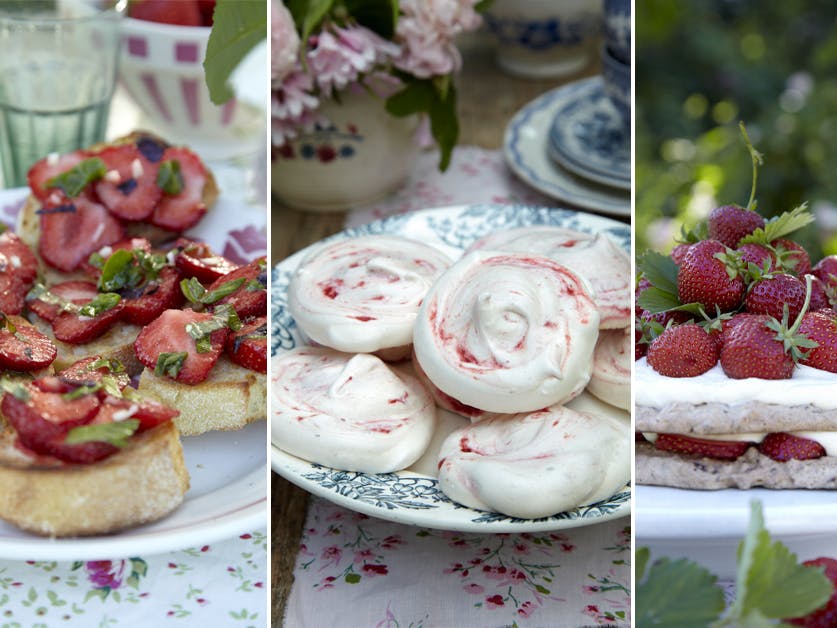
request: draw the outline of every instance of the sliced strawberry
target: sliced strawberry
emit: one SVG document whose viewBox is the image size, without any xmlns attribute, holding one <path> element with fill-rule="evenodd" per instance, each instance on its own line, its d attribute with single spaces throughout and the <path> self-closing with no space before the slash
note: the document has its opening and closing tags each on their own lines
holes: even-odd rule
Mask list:
<svg viewBox="0 0 837 628">
<path fill-rule="evenodd" d="M 821 557 L 811 560 L 806 560 L 802 564 L 808 567 L 822 567 L 825 574 L 834 586 L 834 590 L 829 600 L 816 610 L 803 617 L 784 619 L 785 623 L 797 626 L 804 626 L 808 628 L 832 628 L 837 625 L 837 560 L 827 557 Z"/>
<path fill-rule="evenodd" d="M 204 190 L 208 177 L 206 169 L 200 158 L 188 149 L 180 147 L 167 148 L 163 156 L 163 161 L 176 161 L 179 165 L 179 169 L 182 180 L 182 189 L 178 194 L 172 195 L 164 194 L 151 217 L 150 222 L 154 225 L 170 231 L 181 232 L 195 225 L 203 216 L 207 210 L 203 197 Z"/>
<path fill-rule="evenodd" d="M 68 203 L 53 205 L 47 204 L 39 211 L 41 232 L 39 244 L 39 252 L 46 263 L 59 270 L 67 272 L 75 270 L 88 260 L 90 254 L 107 245 L 113 244 L 125 238 L 122 224 L 102 206 L 85 196 L 80 196 Z"/>
<path fill-rule="evenodd" d="M 59 372 L 58 376 L 63 382 L 79 386 L 92 386 L 102 381 L 105 376 L 113 377 L 121 389 L 130 384 L 130 377 L 118 362 L 114 363 L 103 359 L 99 356 L 91 356 L 76 362 L 69 367 Z"/>
<path fill-rule="evenodd" d="M 138 360 L 152 370 L 157 369 L 161 354 L 186 354 L 167 375 L 179 382 L 192 385 L 204 381 L 220 355 L 229 331 L 226 327 L 211 333 L 209 350 L 203 353 L 198 352 L 195 339 L 187 332 L 187 325 L 205 323 L 213 319 L 213 315 L 209 313 L 201 313 L 190 310 L 169 310 L 165 311 L 154 321 L 142 329 L 133 345 Z"/>
<path fill-rule="evenodd" d="M 57 355 L 57 349 L 53 343 L 35 327 L 23 318 L 19 316 L 9 316 L 7 320 L 11 327 L 7 324 L 0 328 L 0 368 L 18 371 L 35 371 L 46 367 L 53 362 Z"/>
<path fill-rule="evenodd" d="M 696 438 L 675 434 L 659 434 L 654 444 L 657 449 L 684 454 L 695 455 L 724 460 L 734 460 L 741 456 L 753 444 L 749 442 L 735 441 L 726 441 Z"/>
<path fill-rule="evenodd" d="M 37 259 L 27 245 L 16 235 L 9 230 L 0 235 L 0 312 L 8 314 L 20 314 L 23 309 L 26 295 L 37 277 Z"/>
<path fill-rule="evenodd" d="M 266 263 L 266 258 L 262 257 L 225 275 L 211 284 L 208 290 L 211 292 L 219 288 L 228 282 L 244 278 L 243 282 L 239 288 L 227 296 L 219 300 L 218 304 L 227 303 L 233 306 L 241 319 L 266 315 L 267 299 L 266 284 L 267 280 Z"/>
<path fill-rule="evenodd" d="M 79 150 L 61 155 L 54 155 L 46 157 L 36 162 L 29 170 L 27 176 L 29 186 L 34 196 L 41 202 L 45 202 L 56 189 L 46 187 L 46 182 L 58 175 L 70 170 L 90 155 L 86 151 Z"/>
<path fill-rule="evenodd" d="M 202 26 L 202 14 L 197 0 L 179 0 L 175 2 L 168 0 L 133 0 L 129 5 L 129 16 L 136 19 L 168 24 L 186 26 Z"/>
<path fill-rule="evenodd" d="M 807 460 L 819 458 L 826 455 L 825 450 L 821 444 L 811 439 L 805 438 L 782 432 L 768 434 L 758 446 L 760 452 L 774 460 L 784 462 L 792 459 L 801 460 Z"/>
<path fill-rule="evenodd" d="M 135 419 L 139 421 L 138 433 L 157 426 L 179 415 L 179 411 L 151 400 L 136 401 L 128 399 L 106 396 L 103 401 L 96 417 L 91 423 L 106 423 L 123 421 L 129 419 Z"/>
<path fill-rule="evenodd" d="M 131 324 L 140 325 L 146 325 L 160 316 L 163 311 L 180 307 L 185 299 L 180 286 L 182 275 L 177 268 L 170 266 L 163 268 L 157 278 L 144 284 L 139 290 L 140 294 L 134 297 L 132 292 L 125 292 L 124 297 L 124 319 Z"/>
<path fill-rule="evenodd" d="M 100 295 L 94 283 L 78 281 L 70 281 L 54 285 L 49 291 L 49 295 L 44 295 L 30 300 L 29 305 L 30 309 L 42 318 L 50 322 L 56 339 L 72 344 L 83 344 L 89 342 L 105 333 L 121 318 L 124 304 L 121 300 L 114 306 L 94 316 L 85 316 L 75 311 L 67 311 L 66 303 L 78 306 L 83 306 L 88 304 Z"/>
<path fill-rule="evenodd" d="M 267 357 L 267 321 L 266 316 L 261 316 L 244 325 L 237 332 L 231 333 L 226 342 L 225 350 L 233 362 L 251 370 L 262 373 L 266 373 Z"/>
<path fill-rule="evenodd" d="M 216 3 L 216 0 L 197 0 L 202 19 L 203 26 L 212 26 L 213 24 L 214 11 Z"/>
<path fill-rule="evenodd" d="M 129 251 L 140 250 L 150 254 L 152 248 L 150 241 L 143 237 L 133 237 L 122 240 L 111 245 L 105 246 L 92 254 L 97 254 L 106 260 L 115 250 L 127 250 Z M 98 280 L 101 274 L 101 269 L 95 265 L 91 264 L 89 259 L 82 264 L 83 271 L 93 279 Z"/>
<path fill-rule="evenodd" d="M 178 250 L 173 262 L 182 272 L 185 277 L 194 277 L 203 284 L 209 284 L 240 267 L 223 256 L 215 254 L 206 243 L 194 242 L 186 238 L 179 238 L 172 250 Z"/>
<path fill-rule="evenodd" d="M 162 196 L 162 191 L 156 182 L 159 165 L 147 159 L 134 143 L 109 147 L 97 154 L 104 162 L 108 172 L 104 178 L 95 183 L 95 190 L 100 200 L 110 212 L 119 218 L 130 221 L 138 221 L 146 219 L 151 215 Z"/>
</svg>

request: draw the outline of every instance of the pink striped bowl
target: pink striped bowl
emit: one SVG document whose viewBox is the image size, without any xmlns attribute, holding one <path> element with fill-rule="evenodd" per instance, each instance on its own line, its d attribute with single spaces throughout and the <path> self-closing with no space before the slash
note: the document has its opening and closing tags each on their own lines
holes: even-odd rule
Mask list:
<svg viewBox="0 0 837 628">
<path fill-rule="evenodd" d="M 211 103 L 204 79 L 203 61 L 211 28 L 179 26 L 126 18 L 122 22 L 122 52 L 120 78 L 129 93 L 149 119 L 171 133 L 173 139 L 199 138 L 203 140 L 223 139 L 231 134 L 237 104 L 234 99 L 219 107 Z"/>
</svg>

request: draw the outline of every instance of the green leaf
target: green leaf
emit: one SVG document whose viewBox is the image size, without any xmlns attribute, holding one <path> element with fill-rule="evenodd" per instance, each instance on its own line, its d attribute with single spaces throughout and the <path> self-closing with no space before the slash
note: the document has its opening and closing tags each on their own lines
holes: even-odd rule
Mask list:
<svg viewBox="0 0 837 628">
<path fill-rule="evenodd" d="M 134 265 L 134 255 L 130 250 L 118 249 L 109 256 L 102 267 L 102 272 L 98 281 L 97 286 L 100 291 L 113 292 L 127 288 L 137 287 L 142 280 L 142 274 L 139 268 Z"/>
<path fill-rule="evenodd" d="M 345 577 L 345 582 L 351 584 L 355 584 L 361 581 L 361 577 L 359 574 L 353 573 L 348 573 Z"/>
<path fill-rule="evenodd" d="M 637 304 L 642 308 L 652 313 L 665 311 L 679 307 L 681 304 L 677 296 L 671 293 L 652 286 L 646 289 L 642 292 L 637 300 Z"/>
<path fill-rule="evenodd" d="M 833 593 L 833 585 L 823 574 L 821 568 L 811 568 L 798 564 L 796 555 L 792 554 L 781 542 L 772 542 L 769 534 L 765 528 L 760 503 L 754 500 L 751 504 L 751 516 L 747 534 L 739 547 L 739 554 L 736 599 L 729 612 L 730 617 L 740 620 L 753 614 L 775 619 L 805 615 L 823 605 Z"/>
<path fill-rule="evenodd" d="M 191 322 L 186 325 L 185 330 L 196 342 L 197 353 L 206 353 L 211 351 L 211 334 L 221 329 L 228 328 L 236 331 L 241 328 L 241 323 L 234 308 L 228 305 L 222 305 L 217 308 L 213 314 L 212 318 L 198 322 Z"/>
<path fill-rule="evenodd" d="M 659 253 L 655 251 L 649 250 L 638 259 L 637 268 L 652 285 L 664 291 L 675 294 L 678 294 L 678 287 L 677 280 L 679 272 L 679 267 L 671 257 Z"/>
<path fill-rule="evenodd" d="M 92 385 L 83 385 L 79 386 L 73 390 L 62 394 L 62 399 L 69 401 L 75 400 L 85 396 L 96 392 L 102 388 L 102 383 L 97 383 Z"/>
<path fill-rule="evenodd" d="M 139 419 L 127 419 L 127 420 L 76 427 L 69 430 L 65 439 L 66 444 L 77 444 L 89 442 L 105 442 L 121 448 L 127 445 L 131 436 L 136 432 L 140 424 Z"/>
<path fill-rule="evenodd" d="M 648 561 L 650 558 L 650 549 L 647 547 L 641 547 L 636 550 L 634 562 L 635 564 L 635 580 L 639 583 L 644 577 L 645 571 Z"/>
<path fill-rule="evenodd" d="M 717 578 L 704 568 L 685 559 L 673 560 L 664 558 L 655 562 L 651 567 L 645 580 L 638 585 L 636 597 L 637 627 L 642 628 L 656 627 L 705 628 L 719 617 L 724 608 L 724 599 L 723 590 L 716 584 Z"/>
<path fill-rule="evenodd" d="M 214 16 L 214 21 L 207 46 L 206 56 L 203 64 L 206 82 L 212 102 L 219 105 L 229 101 L 234 95 L 228 84 L 229 78 L 236 67 L 255 45 L 267 37 L 267 3 L 263 0 L 217 0 Z"/>
<path fill-rule="evenodd" d="M 179 194 L 183 188 L 183 178 L 181 172 L 180 164 L 178 160 L 165 160 L 160 163 L 156 180 L 156 185 L 167 195 L 173 196 Z"/>
<path fill-rule="evenodd" d="M 344 4 L 349 14 L 361 25 L 375 32 L 387 40 L 393 37 L 399 12 L 398 2 L 394 0 L 344 0 Z"/>
<path fill-rule="evenodd" d="M 188 356 L 188 352 L 164 352 L 159 354 L 155 367 L 154 374 L 158 376 L 168 376 L 174 378 L 179 374 L 184 362 Z"/>
<path fill-rule="evenodd" d="M 85 188 L 90 183 L 104 177 L 107 171 L 106 167 L 102 159 L 95 157 L 83 160 L 71 169 L 48 180 L 46 183 L 46 188 L 60 188 L 71 198 L 77 197 Z"/>
<path fill-rule="evenodd" d="M 767 221 L 764 227 L 757 229 L 751 234 L 743 238 L 739 241 L 738 246 L 749 243 L 768 244 L 776 239 L 784 237 L 813 222 L 815 217 L 807 210 L 807 202 L 805 202 L 791 210 L 773 218 Z"/>
<path fill-rule="evenodd" d="M 28 402 L 30 398 L 29 392 L 24 384 L 18 381 L 14 381 L 6 377 L 0 378 L 0 390 L 13 396 L 17 399 L 24 402 Z"/>
<path fill-rule="evenodd" d="M 78 315 L 92 318 L 100 315 L 116 307 L 121 301 L 121 295 L 111 292 L 106 292 L 97 295 L 94 299 L 79 308 Z"/>
<path fill-rule="evenodd" d="M 334 4 L 336 0 L 308 0 L 307 5 L 307 9 L 303 18 L 300 39 L 304 46 L 311 35 L 322 22 Z"/>
</svg>

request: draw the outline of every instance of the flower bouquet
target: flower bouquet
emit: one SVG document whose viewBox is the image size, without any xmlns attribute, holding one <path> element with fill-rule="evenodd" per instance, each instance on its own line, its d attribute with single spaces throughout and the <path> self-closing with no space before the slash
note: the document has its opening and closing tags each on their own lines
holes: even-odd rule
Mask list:
<svg viewBox="0 0 837 628">
<path fill-rule="evenodd" d="M 439 168 L 447 169 L 458 134 L 455 87 L 451 76 L 461 67 L 461 57 L 454 43 L 456 34 L 477 28 L 481 23 L 478 0 L 285 0 L 272 0 L 272 141 L 281 156 L 292 157 L 291 142 L 316 129 L 328 128 L 332 123 L 325 110 L 328 103 L 341 105 L 349 94 L 364 92 L 381 101 L 390 116 L 400 119 L 423 113 L 429 117 L 431 133 L 441 152 Z M 308 157 L 326 162 L 353 155 L 355 148 L 348 141 L 324 147 L 302 146 Z M 352 138 L 353 128 L 339 129 L 345 138 Z"/>
</svg>

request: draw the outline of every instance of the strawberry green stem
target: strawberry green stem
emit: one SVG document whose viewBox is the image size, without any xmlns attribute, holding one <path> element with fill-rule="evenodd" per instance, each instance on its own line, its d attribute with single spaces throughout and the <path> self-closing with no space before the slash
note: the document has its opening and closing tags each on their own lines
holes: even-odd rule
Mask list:
<svg viewBox="0 0 837 628">
<path fill-rule="evenodd" d="M 747 133 L 746 128 L 743 122 L 739 122 L 739 127 L 744 138 L 748 150 L 751 156 L 753 167 L 753 171 L 751 193 L 746 209 L 751 210 L 755 210 L 755 192 L 757 187 L 758 167 L 763 161 L 763 155 L 755 149 Z"/>
<path fill-rule="evenodd" d="M 808 310 L 812 293 L 812 275 L 805 275 L 806 283 L 806 296 L 802 307 L 793 325 L 789 331 L 789 335 L 795 335 L 804 317 Z"/>
</svg>

